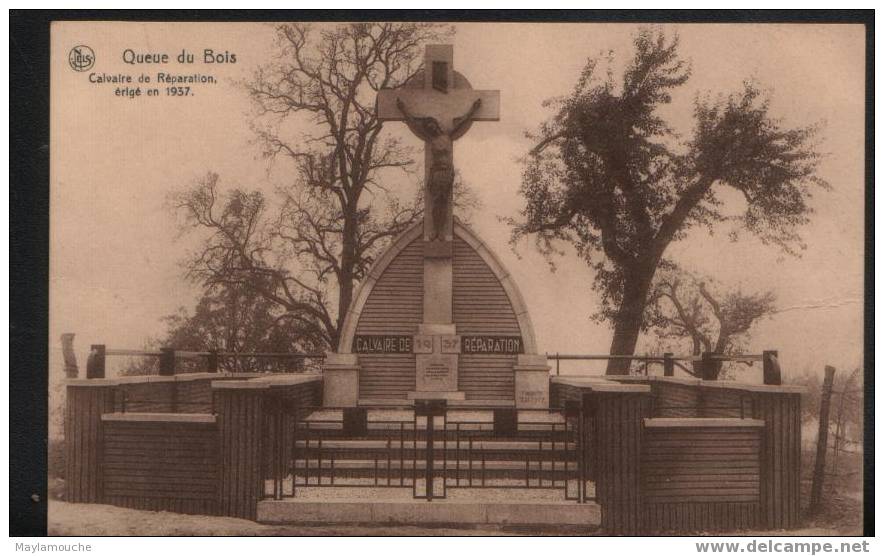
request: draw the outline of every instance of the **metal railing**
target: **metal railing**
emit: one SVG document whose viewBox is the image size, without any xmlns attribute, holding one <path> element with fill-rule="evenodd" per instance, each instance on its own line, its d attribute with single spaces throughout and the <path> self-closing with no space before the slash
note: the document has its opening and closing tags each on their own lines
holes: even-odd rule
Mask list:
<svg viewBox="0 0 884 556">
<path fill-rule="evenodd" d="M 277 499 L 296 496 L 298 489 L 319 487 L 382 488 L 409 488 L 413 498 L 430 501 L 447 498 L 449 489 L 560 490 L 565 499 L 581 503 L 593 499 L 587 489 L 589 459 L 586 426 L 582 411 L 550 409 L 547 421 L 511 422 L 504 426 L 500 422 L 477 419 L 475 413 L 509 411 L 491 407 L 447 408 L 429 413 L 411 406 L 372 407 L 373 418 L 369 420 L 366 408 L 301 408 L 294 412 L 286 412 L 284 405 L 280 404 L 268 411 L 267 427 L 271 438 L 267 468 L 270 474 L 265 495 Z M 357 413 L 356 420 L 348 412 Z"/>
<path fill-rule="evenodd" d="M 672 353 L 665 353 L 661 355 L 623 355 L 601 354 L 578 354 L 546 353 L 546 358 L 556 362 L 555 369 L 556 376 L 561 376 L 561 361 L 606 361 L 617 360 L 636 361 L 642 364 L 640 374 L 647 375 L 649 365 L 662 365 L 665 376 L 674 376 L 676 366 L 688 374 L 697 378 L 708 379 L 716 379 L 716 365 L 722 362 L 735 362 L 751 365 L 757 362 L 762 362 L 762 368 L 764 384 L 781 384 L 781 371 L 776 350 L 767 350 L 759 354 L 738 354 L 730 355 L 705 352 L 700 355 L 677 356 Z M 698 370 L 688 367 L 685 363 L 690 363 L 692 367 L 697 363 Z"/>
<path fill-rule="evenodd" d="M 158 358 L 158 375 L 163 376 L 174 376 L 178 370 L 177 361 L 181 360 L 205 362 L 205 372 L 216 373 L 221 367 L 221 361 L 225 359 L 242 360 L 290 360 L 298 362 L 299 366 L 303 369 L 307 361 L 322 361 L 325 357 L 325 353 L 254 352 L 235 352 L 214 350 L 202 351 L 177 350 L 173 348 L 161 348 L 157 350 L 109 349 L 102 344 L 93 344 L 90 348 L 90 352 L 87 361 L 86 378 L 104 378 L 105 374 L 107 357 L 117 356 L 128 357 L 153 357 Z"/>
</svg>

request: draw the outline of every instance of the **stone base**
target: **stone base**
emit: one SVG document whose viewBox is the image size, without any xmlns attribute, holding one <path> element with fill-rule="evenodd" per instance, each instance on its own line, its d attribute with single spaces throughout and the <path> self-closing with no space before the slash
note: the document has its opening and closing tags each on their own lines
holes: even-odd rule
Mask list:
<svg viewBox="0 0 884 556">
<path fill-rule="evenodd" d="M 523 355 L 518 356 L 517 363 L 514 367 L 515 381 L 515 404 L 517 409 L 543 409 L 549 407 L 549 372 L 550 368 L 546 363 L 546 357 L 541 355 Z"/>
<path fill-rule="evenodd" d="M 444 399 L 450 401 L 461 401 L 465 400 L 465 393 L 457 391 L 412 391 L 407 394 L 408 400 Z"/>
<path fill-rule="evenodd" d="M 328 353 L 323 368 L 323 405 L 327 407 L 356 407 L 358 402 L 358 376 L 359 370 L 358 359 L 355 354 L 346 354 Z"/>
<path fill-rule="evenodd" d="M 474 491 L 469 493 L 479 498 L 466 501 L 451 499 L 453 491 L 449 491 L 449 499 L 434 499 L 432 503 L 421 500 L 384 500 L 359 498 L 322 500 L 291 498 L 283 500 L 260 500 L 257 505 L 257 521 L 264 523 L 313 524 L 325 525 L 363 523 L 380 524 L 485 524 L 499 526 L 537 525 L 598 527 L 600 523 L 600 506 L 595 503 L 577 504 L 571 501 L 531 501 L 502 503 L 491 497 L 484 499 Z M 383 489 L 387 495 L 391 489 Z"/>
</svg>

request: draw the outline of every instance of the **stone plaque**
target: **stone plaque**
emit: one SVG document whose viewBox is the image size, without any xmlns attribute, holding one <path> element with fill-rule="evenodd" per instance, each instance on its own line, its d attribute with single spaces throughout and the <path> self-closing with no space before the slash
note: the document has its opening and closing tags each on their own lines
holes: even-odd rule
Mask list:
<svg viewBox="0 0 884 556">
<path fill-rule="evenodd" d="M 429 335 L 414 335 L 413 351 L 417 354 L 429 354 L 434 352 L 433 337 Z"/>
<path fill-rule="evenodd" d="M 457 372 L 458 354 L 418 354 L 416 358 L 416 390 L 420 392 L 432 391 L 447 392 L 457 390 Z"/>
<path fill-rule="evenodd" d="M 457 354 L 461 352 L 461 337 L 458 335 L 443 335 L 439 337 L 440 339 L 440 351 L 444 354 Z"/>
</svg>

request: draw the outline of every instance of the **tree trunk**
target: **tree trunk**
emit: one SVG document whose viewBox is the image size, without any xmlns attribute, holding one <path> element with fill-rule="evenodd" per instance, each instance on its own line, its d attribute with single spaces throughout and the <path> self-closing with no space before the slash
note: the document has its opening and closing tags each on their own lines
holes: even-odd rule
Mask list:
<svg viewBox="0 0 884 556">
<path fill-rule="evenodd" d="M 645 305 L 656 266 L 656 262 L 648 267 L 627 271 L 627 277 L 624 286 L 624 294 L 615 319 L 613 336 L 610 351 L 610 355 L 633 355 L 643 322 Z M 612 359 L 608 361 L 606 375 L 623 375 L 628 374 L 631 360 L 627 359 Z"/>
<path fill-rule="evenodd" d="M 729 334 L 725 334 L 721 332 L 713 350 L 714 355 L 725 355 L 730 341 Z M 724 360 L 717 359 L 712 361 L 711 366 L 710 373 L 707 378 L 711 380 L 717 380 L 720 378 Z"/>
<path fill-rule="evenodd" d="M 342 237 L 342 246 L 339 282 L 339 303 L 336 330 L 331 332 L 333 347 L 340 349 L 338 345 L 340 335 L 343 330 L 343 324 L 352 301 L 354 276 L 356 231 L 355 216 L 345 218 Z"/>
</svg>

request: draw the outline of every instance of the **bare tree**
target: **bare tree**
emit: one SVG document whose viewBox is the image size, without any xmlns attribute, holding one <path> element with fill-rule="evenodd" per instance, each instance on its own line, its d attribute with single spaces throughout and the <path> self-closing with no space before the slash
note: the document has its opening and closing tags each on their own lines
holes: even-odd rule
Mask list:
<svg viewBox="0 0 884 556">
<path fill-rule="evenodd" d="M 739 352 L 747 339 L 751 329 L 758 321 L 775 312 L 775 297 L 772 292 L 750 293 L 713 286 L 710 279 L 698 279 L 673 267 L 663 271 L 659 271 L 654 283 L 646 310 L 645 322 L 661 340 L 690 341 L 692 354 L 697 356 L 704 352 L 726 355 Z M 711 378 L 717 378 L 722 370 L 723 361 L 714 361 Z M 694 374 L 700 376 L 699 363 L 695 361 Z"/>
<path fill-rule="evenodd" d="M 822 500 L 824 505 L 830 501 L 832 494 L 840 495 L 862 491 L 862 459 L 865 415 L 867 410 L 864 397 L 863 371 L 861 367 L 854 367 L 851 372 L 839 372 L 835 375 L 831 392 L 831 409 L 828 424 L 829 449 L 826 455 L 826 485 Z M 807 425 L 819 424 L 823 393 L 822 378 L 817 371 L 806 369 L 803 373 L 795 378 L 795 383 L 805 387 L 801 405 L 803 423 Z"/>
<path fill-rule="evenodd" d="M 249 287 L 285 309 L 280 318 L 290 319 L 313 340 L 334 349 L 356 286 L 381 248 L 421 216 L 419 201 L 401 203 L 389 186 L 398 170 L 408 179 L 414 163 L 411 151 L 394 136 L 381 135 L 382 124 L 375 116 L 374 102 L 379 89 L 402 86 L 419 68 L 422 44 L 442 38 L 448 28 L 428 23 L 354 23 L 314 31 L 305 24 L 281 24 L 276 28 L 278 55 L 244 85 L 258 111 L 254 129 L 268 159 L 289 161 L 293 176 L 279 191 L 283 204 L 277 215 L 270 215 L 263 194 L 238 190 L 222 196 L 216 175 L 210 175 L 176 200 L 176 206 L 184 212 L 188 228 L 208 230 L 208 238 L 188 264 L 189 274 L 210 285 L 223 284 Z"/>
<path fill-rule="evenodd" d="M 657 111 L 672 100 L 672 93 L 688 81 L 691 69 L 678 53 L 678 41 L 644 28 L 634 38 L 635 53 L 620 81 L 609 71 L 599 79 L 599 61 L 590 59 L 570 96 L 549 102 L 558 110 L 532 137 L 537 143 L 526 159 L 521 190 L 527 202 L 522 221 L 513 221 L 513 242 L 532 234 L 540 250 L 548 255 L 559 253 L 558 242 L 570 242 L 595 272 L 593 288 L 601 294 L 602 307 L 595 317 L 613 324 L 612 354 L 632 355 L 643 325 L 644 310 L 656 271 L 671 243 L 683 239 L 691 228 L 712 226 L 727 219 L 737 222 L 745 230 L 791 254 L 804 248 L 796 228 L 808 221 L 813 186 L 828 187 L 816 174 L 818 156 L 812 145 L 816 127 L 788 128 L 770 114 L 768 97 L 752 82 L 727 97 L 698 96 L 693 111 L 695 124 L 692 135 L 684 142 Z M 747 201 L 744 215 L 726 218 L 720 210 L 722 190 L 733 187 Z M 610 360 L 607 373 L 620 374 L 628 372 L 629 359 Z"/>
<path fill-rule="evenodd" d="M 219 189 L 219 175 L 210 173 L 188 189 L 172 197 L 175 205 L 184 220 L 184 230 L 201 229 L 205 234 L 199 247 L 185 262 L 188 277 L 203 284 L 207 292 L 218 289 L 229 290 L 251 290 L 278 305 L 283 311 L 281 318 L 290 319 L 300 325 L 306 340 L 327 346 L 329 340 L 328 330 L 334 323 L 326 307 L 326 289 L 320 284 L 312 284 L 305 272 L 298 268 L 290 268 L 291 258 L 280 250 L 272 220 L 267 217 L 267 201 L 262 193 L 233 189 L 225 194 Z"/>
<path fill-rule="evenodd" d="M 835 417 L 834 441 L 832 447 L 833 454 L 831 468 L 832 474 L 837 475 L 838 471 L 839 456 L 845 451 L 858 451 L 862 450 L 864 407 L 864 395 L 862 375 L 859 368 L 855 368 L 847 377 L 840 381 L 836 381 L 833 391 L 836 395 L 838 408 Z"/>
</svg>

